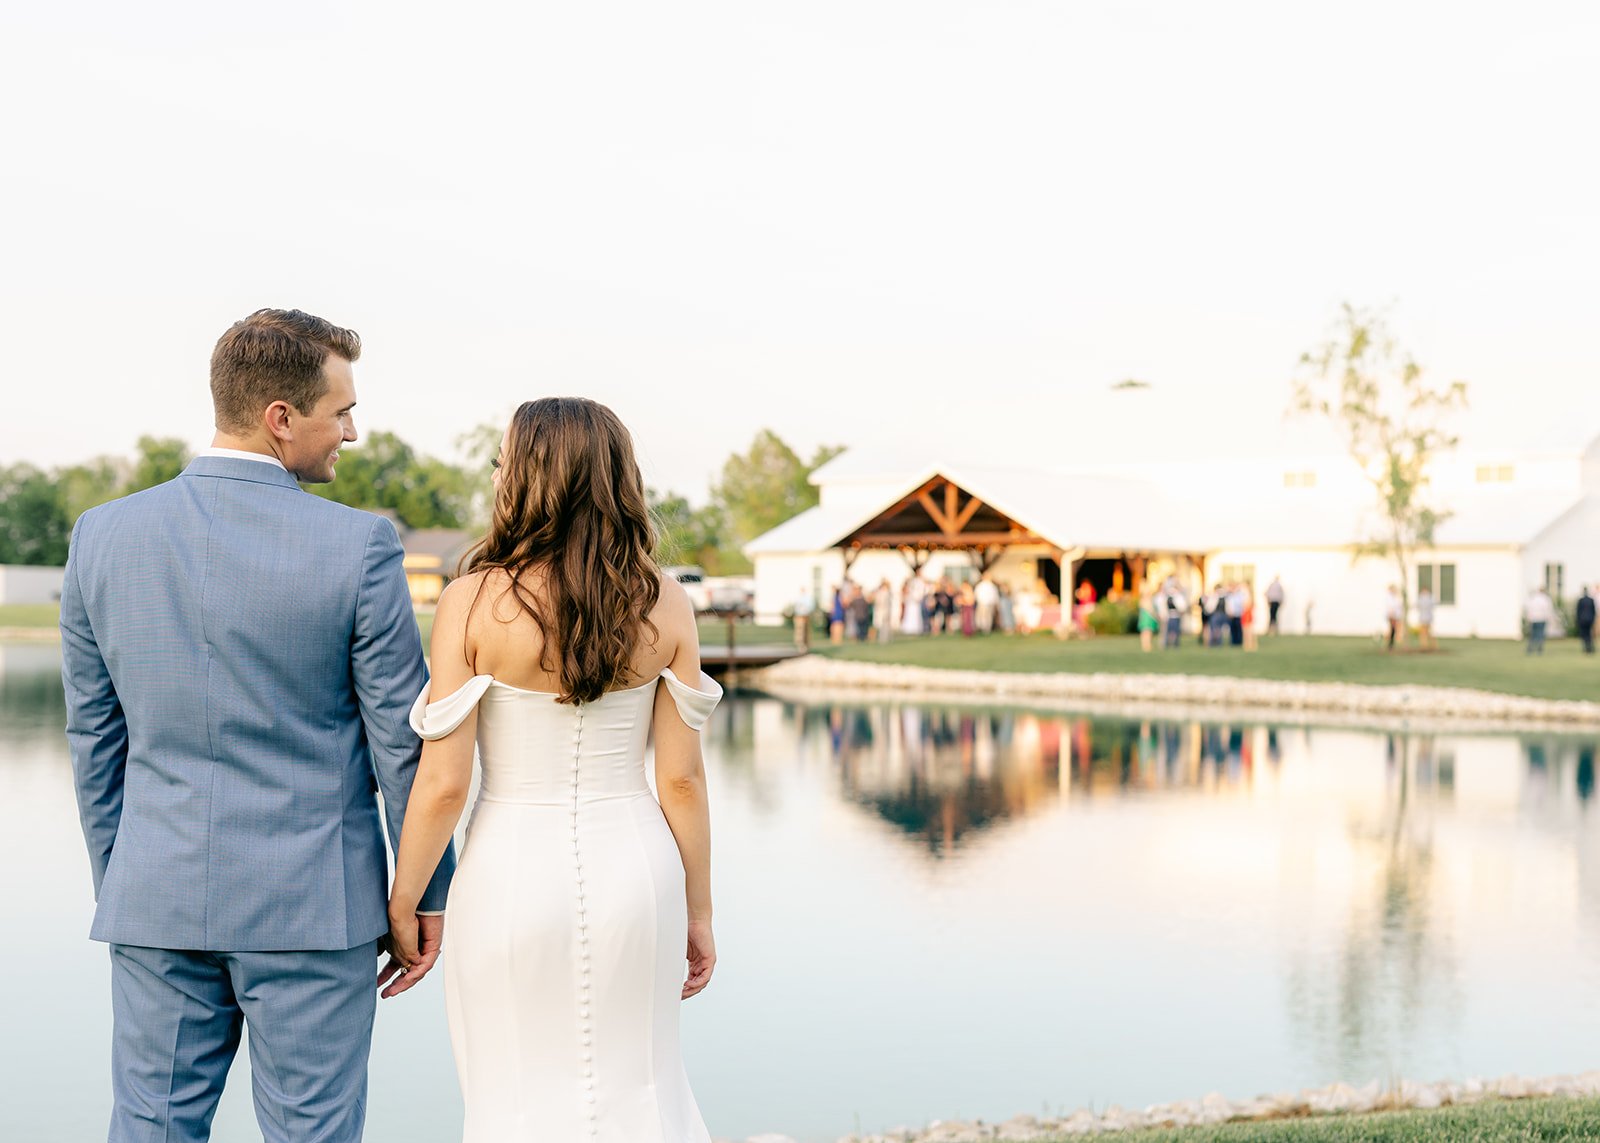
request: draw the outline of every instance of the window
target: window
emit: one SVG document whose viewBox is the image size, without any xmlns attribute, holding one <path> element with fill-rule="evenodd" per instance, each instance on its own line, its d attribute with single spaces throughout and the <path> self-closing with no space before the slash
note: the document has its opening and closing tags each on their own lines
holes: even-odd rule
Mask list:
<svg viewBox="0 0 1600 1143">
<path fill-rule="evenodd" d="M 1486 465 L 1476 466 L 1476 479 L 1478 483 L 1508 483 L 1514 481 L 1514 466 L 1508 464 L 1498 465 Z"/>
<path fill-rule="evenodd" d="M 1417 585 L 1419 594 L 1422 590 L 1433 591 L 1437 605 L 1454 605 L 1456 601 L 1456 566 L 1452 563 L 1444 564 L 1420 564 L 1417 569 Z"/>
<path fill-rule="evenodd" d="M 1255 565 L 1222 565 L 1220 582 L 1227 584 L 1239 582 L 1245 583 L 1253 588 L 1255 580 Z"/>
<path fill-rule="evenodd" d="M 1559 563 L 1546 563 L 1544 567 L 1544 587 L 1546 592 L 1553 600 L 1560 601 L 1564 600 L 1564 565 Z"/>
<path fill-rule="evenodd" d="M 1302 471 L 1287 471 L 1283 473 L 1283 487 L 1288 488 L 1310 488 L 1316 486 L 1316 472 L 1308 470 Z"/>
</svg>

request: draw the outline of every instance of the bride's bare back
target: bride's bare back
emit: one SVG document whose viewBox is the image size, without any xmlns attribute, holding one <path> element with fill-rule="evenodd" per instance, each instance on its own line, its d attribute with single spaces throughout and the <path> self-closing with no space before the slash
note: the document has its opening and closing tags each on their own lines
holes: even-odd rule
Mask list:
<svg viewBox="0 0 1600 1143">
<path fill-rule="evenodd" d="M 510 576 L 500 568 L 466 574 L 451 588 L 477 600 L 467 619 L 463 651 L 474 674 L 490 674 L 505 685 L 524 690 L 555 694 L 562 690 L 558 673 L 544 668 L 542 661 L 554 666 L 558 656 L 545 656 L 544 638 L 537 623 L 513 596 Z M 635 686 L 660 675 L 670 665 L 674 670 L 699 672 L 696 642 L 685 638 L 684 626 L 694 632 L 693 609 L 680 583 L 663 573 L 659 600 L 648 616 L 656 631 L 642 629 L 630 658 L 629 678 L 622 686 Z M 544 578 L 536 568 L 521 575 L 521 587 L 525 596 L 542 606 L 546 603 Z"/>
</svg>

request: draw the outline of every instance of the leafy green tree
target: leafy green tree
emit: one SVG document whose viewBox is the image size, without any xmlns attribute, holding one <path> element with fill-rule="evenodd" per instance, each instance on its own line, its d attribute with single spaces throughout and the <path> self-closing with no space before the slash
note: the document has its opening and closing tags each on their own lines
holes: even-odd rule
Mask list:
<svg viewBox="0 0 1600 1143">
<path fill-rule="evenodd" d="M 66 513 L 56 482 L 50 474 L 30 464 L 20 463 L 0 469 L 0 564 L 59 566 L 66 561 L 72 521 Z"/>
<path fill-rule="evenodd" d="M 491 517 L 493 502 L 492 463 L 498 454 L 502 437 L 510 418 L 509 414 L 499 422 L 487 421 L 460 435 L 455 443 L 458 454 L 463 458 L 463 470 L 468 495 L 467 526 L 475 530 L 485 530 Z"/>
<path fill-rule="evenodd" d="M 1452 414 L 1467 407 L 1466 383 L 1458 380 L 1437 388 L 1427 384 L 1423 369 L 1394 339 L 1381 312 L 1356 308 L 1346 302 L 1326 342 L 1301 356 L 1302 375 L 1295 382 L 1294 409 L 1328 418 L 1341 428 L 1349 453 L 1373 487 L 1384 523 L 1380 534 L 1368 537 L 1356 554 L 1395 559 L 1403 605 L 1409 608 L 1412 555 L 1420 547 L 1432 546 L 1436 527 L 1450 516 L 1429 498 L 1429 469 L 1436 456 L 1456 446 L 1457 438 L 1445 428 Z"/>
<path fill-rule="evenodd" d="M 803 461 L 774 431 L 765 428 L 757 434 L 747 452 L 730 456 L 723 466 L 721 477 L 712 489 L 711 502 L 721 514 L 725 524 L 719 547 L 721 573 L 728 574 L 749 571 L 751 564 L 741 551 L 742 545 L 818 503 L 819 493 L 809 481 L 810 473 L 843 451 L 843 446 L 820 446 L 809 462 Z"/>
<path fill-rule="evenodd" d="M 62 506 L 68 520 L 74 522 L 84 511 L 122 495 L 132 479 L 133 467 L 126 459 L 101 456 L 83 463 L 56 470 L 55 478 Z"/>
<path fill-rule="evenodd" d="M 123 495 L 142 490 L 173 479 L 182 473 L 191 458 L 187 445 L 179 438 L 161 438 L 145 435 L 139 438 L 131 480 L 118 493 Z"/>
<path fill-rule="evenodd" d="M 410 446 L 392 432 L 373 432 L 362 443 L 342 449 L 335 482 L 307 486 L 311 492 L 337 502 L 365 509 L 390 509 L 410 528 L 465 528 L 470 515 L 471 495 L 467 476 L 459 467 L 431 458 L 418 456 Z"/>
<path fill-rule="evenodd" d="M 699 509 L 693 508 L 685 497 L 669 492 L 664 494 L 647 488 L 647 500 L 659 532 L 656 557 L 663 565 L 692 564 L 704 567 L 709 574 L 722 574 L 720 550 L 722 523 L 720 510 L 709 504 Z"/>
</svg>

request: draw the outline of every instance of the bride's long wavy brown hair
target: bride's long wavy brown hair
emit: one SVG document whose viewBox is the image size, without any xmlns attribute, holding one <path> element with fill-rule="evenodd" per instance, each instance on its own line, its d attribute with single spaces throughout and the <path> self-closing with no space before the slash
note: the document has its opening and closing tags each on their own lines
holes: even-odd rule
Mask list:
<svg viewBox="0 0 1600 1143">
<path fill-rule="evenodd" d="M 609 408 L 588 399 L 567 397 L 524 402 L 514 413 L 500 461 L 500 479 L 488 532 L 462 563 L 470 571 L 502 570 L 509 578 L 511 599 L 536 623 L 543 639 L 540 668 L 560 677 L 559 702 L 589 702 L 628 683 L 632 655 L 642 634 L 653 642 L 660 634 L 648 617 L 660 597 L 660 571 L 652 555 L 656 537 L 629 431 Z M 525 581 L 537 570 L 541 589 L 536 595 Z"/>
</svg>

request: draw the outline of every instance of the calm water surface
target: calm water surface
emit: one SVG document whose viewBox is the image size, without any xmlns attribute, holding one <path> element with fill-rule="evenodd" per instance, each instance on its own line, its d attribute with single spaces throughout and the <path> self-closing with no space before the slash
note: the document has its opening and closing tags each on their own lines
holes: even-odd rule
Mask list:
<svg viewBox="0 0 1600 1143">
<path fill-rule="evenodd" d="M 1595 738 L 1560 735 L 1393 734 L 1369 730 L 1073 715 L 1001 708 L 739 698 L 725 702 L 708 729 L 720 965 L 711 989 L 684 1007 L 684 1054 L 712 1134 L 730 1138 L 781 1130 L 808 1142 L 940 1117 L 980 1117 L 1285 1089 L 1345 1080 L 1554 1073 L 1600 1067 L 1591 1027 L 1600 995 L 1600 816 L 1594 804 Z M 47 646 L 0 647 L 0 867 L 9 922 L 0 952 L 0 1137 L 49 1143 L 103 1138 L 108 1102 L 109 969 L 104 948 L 85 939 L 93 903 L 65 752 L 57 651 Z M 369 1139 L 456 1139 L 460 1113 L 438 979 L 380 1007 L 373 1059 Z M 219 1143 L 256 1141 L 242 1051 L 213 1135 Z"/>
</svg>

